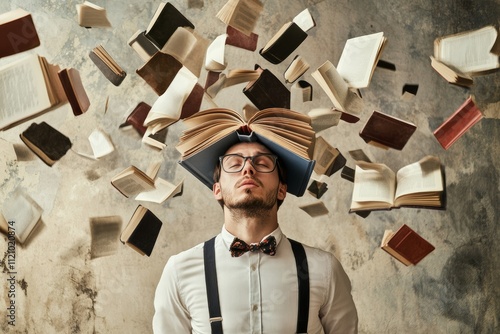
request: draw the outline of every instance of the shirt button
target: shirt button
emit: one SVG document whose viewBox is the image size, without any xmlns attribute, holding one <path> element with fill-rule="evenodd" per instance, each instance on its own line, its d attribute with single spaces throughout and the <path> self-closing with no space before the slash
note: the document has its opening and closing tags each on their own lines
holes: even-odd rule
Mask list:
<svg viewBox="0 0 500 334">
<path fill-rule="evenodd" d="M 255 271 L 256 270 L 256 266 L 257 265 L 253 264 L 251 266 L 251 271 Z"/>
<path fill-rule="evenodd" d="M 252 307 L 252 311 L 257 311 L 258 310 L 258 306 L 254 304 Z"/>
</svg>

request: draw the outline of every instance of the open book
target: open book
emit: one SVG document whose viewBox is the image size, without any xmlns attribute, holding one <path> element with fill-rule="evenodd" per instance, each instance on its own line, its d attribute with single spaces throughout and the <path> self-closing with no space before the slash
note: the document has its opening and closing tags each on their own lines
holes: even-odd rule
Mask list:
<svg viewBox="0 0 500 334">
<path fill-rule="evenodd" d="M 111 24 L 107 17 L 107 13 L 105 8 L 96 5 L 88 1 L 85 1 L 81 4 L 76 4 L 78 23 L 80 26 L 89 28 L 94 27 L 111 27 Z"/>
<path fill-rule="evenodd" d="M 327 60 L 311 74 L 311 75 L 318 83 L 330 99 L 336 109 L 344 113 L 347 113 L 359 119 L 358 115 L 361 113 L 363 105 L 362 99 L 357 94 L 350 90 L 349 86 L 342 76 L 339 73 L 333 64 Z"/>
<path fill-rule="evenodd" d="M 0 214 L 0 231 L 6 235 L 15 237 L 16 241 L 22 244 L 27 241 L 32 232 L 42 219 L 43 210 L 37 202 L 22 189 L 18 188 L 3 203 Z"/>
<path fill-rule="evenodd" d="M 236 111 L 223 108 L 214 108 L 199 112 L 183 121 L 187 128 L 182 135 L 176 148 L 181 154 L 180 164 L 211 189 L 213 184 L 213 171 L 219 156 L 223 155 L 229 147 L 239 142 L 248 141 L 259 141 L 276 154 L 287 170 L 287 178 L 288 192 L 297 196 L 302 196 L 306 188 L 315 163 L 311 158 L 314 151 L 315 134 L 310 124 L 310 118 L 303 114 L 282 108 L 270 108 L 259 111 L 247 121 Z"/>
<path fill-rule="evenodd" d="M 402 168 L 396 173 L 384 164 L 380 163 L 371 163 L 358 161 L 355 171 L 354 184 L 350 212 L 374 210 L 389 210 L 393 208 L 406 207 L 429 208 L 438 208 L 443 209 L 445 206 L 445 185 L 443 168 L 438 157 L 432 156 L 426 156 L 419 161 L 406 166 Z"/>
<path fill-rule="evenodd" d="M 246 35 L 250 35 L 254 29 L 258 19 L 263 9 L 263 5 L 261 1 L 257 0 L 229 0 L 220 10 L 216 15 L 216 17 L 229 26 L 231 26 Z"/>
<path fill-rule="evenodd" d="M 498 37 L 498 32 L 495 26 L 485 26 L 483 28 L 440 37 L 435 39 L 434 44 L 434 58 L 438 61 L 456 69 L 463 73 L 475 75 L 479 75 L 500 68 L 499 56 L 491 52 Z"/>
<path fill-rule="evenodd" d="M 351 88 L 364 88 L 368 87 L 377 64 L 380 58 L 382 52 L 386 44 L 387 39 L 382 32 L 353 38 L 347 40 L 337 66 L 337 69 L 342 78 L 346 81 Z"/>
</svg>

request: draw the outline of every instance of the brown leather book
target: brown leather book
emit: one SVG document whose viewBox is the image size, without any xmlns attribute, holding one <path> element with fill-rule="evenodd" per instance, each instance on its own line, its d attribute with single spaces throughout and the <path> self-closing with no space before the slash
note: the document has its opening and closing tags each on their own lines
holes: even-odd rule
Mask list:
<svg viewBox="0 0 500 334">
<path fill-rule="evenodd" d="M 394 234 L 391 230 L 386 230 L 382 241 L 381 248 L 393 256 L 405 265 L 415 265 L 435 249 L 435 247 L 404 223 Z"/>
<path fill-rule="evenodd" d="M 254 33 L 252 33 L 248 36 L 242 32 L 236 29 L 229 25 L 228 24 L 226 31 L 227 36 L 226 40 L 226 44 L 251 51 L 255 51 L 257 47 L 258 35 Z"/>
<path fill-rule="evenodd" d="M 376 111 L 374 111 L 359 134 L 362 139 L 367 143 L 380 144 L 386 147 L 398 150 L 402 150 L 417 128 L 414 124 L 386 114 Z"/>
<path fill-rule="evenodd" d="M 68 101 L 70 103 L 74 116 L 80 115 L 87 111 L 90 106 L 90 101 L 84 87 L 80 76 L 79 71 L 73 68 L 63 69 L 58 72 L 58 75 Z"/>
<path fill-rule="evenodd" d="M 175 77 L 177 73 L 182 67 L 182 63 L 173 56 L 159 51 L 154 54 L 143 66 L 136 70 L 136 73 L 144 79 L 153 89 L 158 95 L 162 95 L 166 90 Z"/>
<path fill-rule="evenodd" d="M 193 88 L 192 92 L 188 96 L 182 107 L 181 112 L 180 119 L 186 118 L 194 114 L 200 110 L 200 109 L 204 94 L 204 90 L 202 86 L 197 83 Z"/>
<path fill-rule="evenodd" d="M 126 76 L 126 73 L 116 62 L 103 47 L 100 45 L 90 51 L 89 56 L 90 58 L 107 79 L 116 86 L 119 86 Z"/>
<path fill-rule="evenodd" d="M 34 48 L 40 45 L 40 42 L 37 31 L 30 13 L 22 9 L 17 9 L 0 15 L 0 58 L 23 52 Z"/>
<path fill-rule="evenodd" d="M 143 137 L 147 129 L 143 124 L 152 106 L 142 101 L 137 104 L 137 105 L 127 117 L 126 121 L 120 125 L 120 128 L 130 125 Z"/>
</svg>

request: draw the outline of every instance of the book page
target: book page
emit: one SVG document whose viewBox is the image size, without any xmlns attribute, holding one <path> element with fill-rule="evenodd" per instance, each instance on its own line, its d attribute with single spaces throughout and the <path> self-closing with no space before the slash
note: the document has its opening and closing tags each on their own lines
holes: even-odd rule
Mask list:
<svg viewBox="0 0 500 334">
<path fill-rule="evenodd" d="M 35 54 L 23 58 L 13 63 L 8 64 L 0 68 L 0 129 L 1 129 L 13 123 L 29 117 L 51 107 L 51 101 L 50 101 L 43 73 L 38 56 Z"/>
<path fill-rule="evenodd" d="M 251 34 L 263 9 L 262 3 L 258 0 L 229 0 L 216 15 L 220 20 L 242 32 L 248 36 Z"/>
<path fill-rule="evenodd" d="M 374 71 L 379 54 L 380 48 L 382 47 L 384 39 L 383 32 L 379 32 L 379 33 L 348 39 L 342 53 L 337 66 L 337 71 L 350 87 L 357 88 L 364 88 L 368 86 Z"/>
<path fill-rule="evenodd" d="M 375 201 L 393 203 L 396 182 L 395 181 L 395 173 L 383 164 L 358 162 L 355 171 L 355 177 L 352 200 L 356 202 L 366 202 Z"/>
<path fill-rule="evenodd" d="M 438 47 L 435 56 L 439 60 L 444 63 L 452 66 L 465 73 L 478 72 L 494 69 L 499 67 L 499 63 L 498 56 L 490 52 L 497 38 L 497 32 L 495 26 L 488 26 L 481 29 L 473 31 L 465 32 L 440 38 L 437 43 Z"/>
<path fill-rule="evenodd" d="M 185 67 L 183 66 L 178 72 L 165 92 L 160 96 L 158 98 L 152 106 L 144 122 L 144 126 L 149 126 L 161 122 L 166 122 L 166 124 L 170 124 L 180 119 L 182 107 L 187 98 L 197 82 L 197 77 L 193 74 Z"/>
<path fill-rule="evenodd" d="M 307 8 L 294 17 L 292 21 L 298 25 L 302 30 L 306 32 L 311 29 L 316 25 L 314 20 L 309 10 Z"/>
<path fill-rule="evenodd" d="M 228 34 L 224 34 L 217 36 L 214 40 L 208 47 L 206 53 L 205 68 L 210 71 L 222 71 L 226 68 L 225 59 L 225 42 Z"/>
<path fill-rule="evenodd" d="M 15 234 L 20 242 L 23 243 L 33 228 L 40 219 L 43 211 L 42 209 L 30 196 L 19 189 L 17 189 L 12 196 L 3 203 L 2 211 L 1 213 L 7 222 L 14 222 L 12 226 L 14 229 Z"/>
<path fill-rule="evenodd" d="M 347 101 L 348 91 L 348 85 L 340 75 L 334 66 L 329 60 L 324 63 L 318 69 L 310 74 L 318 83 L 325 92 L 332 102 L 336 109 L 346 112 L 345 105 Z"/>
<path fill-rule="evenodd" d="M 182 188 L 183 181 L 176 185 L 173 184 L 159 177 L 155 181 L 155 189 L 150 190 L 139 193 L 135 198 L 135 200 L 152 202 L 160 204 L 179 193 Z"/>
<path fill-rule="evenodd" d="M 414 193 L 436 191 L 443 191 L 443 186 L 442 177 L 439 158 L 432 156 L 427 156 L 418 162 L 411 164 L 400 169 L 397 174 L 397 189 L 395 197 L 397 198 L 404 195 Z"/>
<path fill-rule="evenodd" d="M 160 51 L 171 55 L 175 57 L 182 63 L 184 63 L 187 57 L 197 42 L 197 37 L 186 28 L 184 27 L 178 27 Z"/>
</svg>

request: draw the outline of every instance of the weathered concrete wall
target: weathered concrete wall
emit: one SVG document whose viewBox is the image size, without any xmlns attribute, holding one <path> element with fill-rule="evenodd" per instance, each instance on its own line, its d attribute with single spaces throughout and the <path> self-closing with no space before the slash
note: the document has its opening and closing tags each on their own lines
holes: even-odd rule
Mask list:
<svg viewBox="0 0 500 334">
<path fill-rule="evenodd" d="M 354 298 L 358 307 L 361 333 L 495 333 L 499 331 L 499 215 L 499 147 L 500 79 L 499 72 L 476 78 L 471 90 L 449 85 L 430 66 L 434 38 L 499 22 L 500 4 L 497 0 L 469 1 L 389 1 L 305 1 L 265 1 L 265 8 L 256 28 L 260 49 L 282 25 L 305 8 L 309 8 L 317 24 L 303 44 L 294 53 L 306 58 L 312 67 L 303 78 L 314 86 L 314 99 L 310 107 L 328 107 L 332 104 L 309 74 L 327 59 L 336 65 L 347 38 L 383 31 L 389 40 L 381 58 L 396 65 L 396 72 L 377 68 L 369 87 L 362 90 L 365 106 L 361 122 L 354 124 L 343 123 L 319 133 L 348 158 L 347 166 L 355 167 L 348 150 L 362 149 L 376 161 L 385 163 L 396 170 L 429 154 L 438 155 L 446 167 L 448 206 L 446 211 L 410 209 L 374 212 L 364 219 L 348 212 L 353 185 L 337 173 L 327 179 L 328 191 L 321 199 L 329 210 L 329 215 L 312 218 L 297 207 L 317 201 L 307 193 L 301 198 L 289 196 L 280 210 L 281 227 L 288 236 L 336 253 L 352 281 Z M 95 1 L 108 9 L 112 29 L 88 29 L 77 26 L 75 1 L 15 1 L 0 2 L 0 13 L 21 7 L 32 13 L 43 44 L 33 51 L 64 67 L 74 67 L 79 70 L 91 101 L 91 108 L 85 115 L 74 117 L 68 104 L 42 115 L 36 121 L 45 120 L 69 136 L 76 147 L 83 144 L 92 130 L 98 126 L 111 135 L 117 151 L 96 162 L 70 152 L 50 169 L 24 146 L 18 135 L 30 122 L 0 133 L 0 138 L 14 144 L 15 151 L 2 149 L 0 169 L 0 203 L 17 187 L 25 188 L 44 209 L 43 223 L 27 245 L 17 247 L 16 327 L 9 326 L 5 317 L 8 287 L 6 272 L 2 274 L 0 332 L 45 333 L 151 333 L 154 289 L 169 256 L 205 240 L 220 231 L 222 214 L 210 191 L 176 163 L 179 155 L 174 148 L 183 125 L 175 124 L 169 130 L 166 149 L 159 153 L 142 145 L 136 132 L 117 129 L 127 111 L 141 101 L 152 104 L 157 96 L 134 71 L 143 63 L 126 42 L 135 31 L 146 27 L 160 1 Z M 143 169 L 154 159 L 163 159 L 159 175 L 173 183 L 184 180 L 184 194 L 161 204 L 143 203 L 161 218 L 164 224 L 152 256 L 147 259 L 122 244 L 114 255 L 91 260 L 89 217 L 120 215 L 125 225 L 138 203 L 121 195 L 110 185 L 110 178 L 131 163 Z M 419 127 L 403 151 L 384 150 L 366 145 L 358 134 L 366 119 L 374 109 L 414 122 Z M 384 229 L 397 227 L 405 222 L 434 244 L 436 250 L 415 267 L 403 267 L 379 248 Z M 472 93 L 486 116 L 447 151 L 443 150 L 431 132 Z M 225 32 L 224 24 L 214 16 L 226 1 L 175 1 L 174 5 L 194 23 L 199 34 L 210 40 Z M 102 75 L 88 57 L 88 51 L 101 43 L 128 73 L 122 85 L 116 88 Z M 255 52 L 226 47 L 227 68 L 252 68 L 257 63 L 280 77 L 292 58 L 273 66 Z M 214 104 L 239 110 L 248 102 L 239 85 L 221 92 L 214 100 Z M 401 89 L 405 83 L 419 84 L 418 95 L 411 101 L 401 100 Z M 1 66 L 16 57 L 0 59 Z M 0 242 L 2 254 L 7 251 L 5 242 Z M 204 70 L 199 81 L 203 86 L 206 74 Z M 213 106 L 206 99 L 203 108 Z"/>
</svg>

